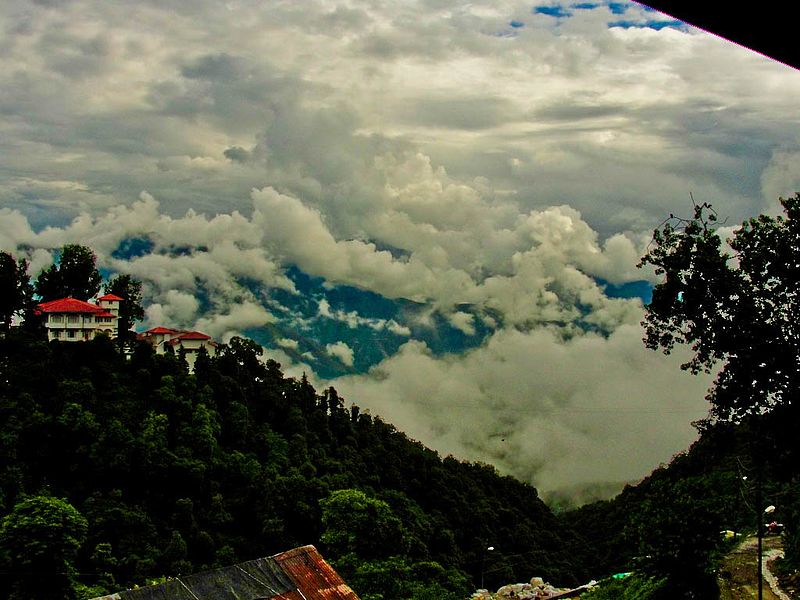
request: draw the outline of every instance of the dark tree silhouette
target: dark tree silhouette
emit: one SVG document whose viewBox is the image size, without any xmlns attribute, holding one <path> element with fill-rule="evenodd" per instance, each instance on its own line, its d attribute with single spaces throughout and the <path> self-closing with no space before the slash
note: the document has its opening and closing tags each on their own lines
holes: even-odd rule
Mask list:
<svg viewBox="0 0 800 600">
<path fill-rule="evenodd" d="M 6 252 L 0 252 L 0 328 L 8 331 L 13 315 L 21 313 L 30 306 L 33 294 L 33 289 L 30 282 L 30 278 L 27 273 L 28 263 L 23 259 L 15 260 L 13 256 Z"/>
<path fill-rule="evenodd" d="M 135 339 L 135 333 L 130 329 L 134 323 L 144 318 L 144 309 L 142 305 L 142 283 L 127 274 L 120 274 L 109 281 L 104 287 L 105 293 L 117 295 L 124 300 L 120 304 L 118 326 L 118 342 L 121 346 Z"/>
<path fill-rule="evenodd" d="M 67 244 L 61 249 L 59 261 L 40 273 L 36 280 L 35 289 L 37 296 L 44 302 L 66 297 L 71 297 L 85 301 L 99 293 L 102 278 L 96 267 L 96 256 L 90 248 L 74 244 Z"/>
<path fill-rule="evenodd" d="M 695 355 L 682 367 L 694 373 L 709 372 L 719 363 L 723 365 L 708 395 L 712 420 L 738 421 L 748 416 L 763 414 L 779 406 L 791 406 L 800 380 L 800 227 L 800 194 L 788 199 L 781 199 L 785 216 L 772 217 L 761 215 L 742 224 L 729 241 L 732 252 L 725 250 L 716 227 L 716 215 L 709 204 L 696 205 L 693 218 L 686 221 L 672 216 L 654 233 L 653 244 L 639 265 L 652 265 L 663 280 L 656 286 L 644 321 L 646 346 L 669 353 L 676 344 L 689 344 Z"/>
</svg>

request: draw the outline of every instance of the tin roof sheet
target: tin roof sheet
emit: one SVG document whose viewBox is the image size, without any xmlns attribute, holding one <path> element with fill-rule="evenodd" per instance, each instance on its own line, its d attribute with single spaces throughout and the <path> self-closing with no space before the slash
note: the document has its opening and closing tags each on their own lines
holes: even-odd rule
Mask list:
<svg viewBox="0 0 800 600">
<path fill-rule="evenodd" d="M 324 560 L 315 547 L 310 545 L 291 550 L 273 557 L 286 573 L 294 580 L 295 584 L 303 593 L 308 600 L 358 600 L 357 595 L 345 583 L 335 570 Z"/>
<path fill-rule="evenodd" d="M 275 556 L 253 560 L 228 567 L 187 576 L 178 577 L 161 584 L 123 591 L 93 600 L 360 600 L 313 546 L 304 546 Z"/>
</svg>

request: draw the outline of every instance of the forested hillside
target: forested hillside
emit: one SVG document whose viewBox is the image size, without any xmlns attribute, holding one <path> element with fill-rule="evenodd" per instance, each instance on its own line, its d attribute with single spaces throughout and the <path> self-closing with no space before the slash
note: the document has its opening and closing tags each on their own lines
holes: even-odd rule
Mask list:
<svg viewBox="0 0 800 600">
<path fill-rule="evenodd" d="M 147 344 L 139 344 L 127 360 L 111 341 L 102 337 L 86 343 L 46 343 L 33 334 L 13 329 L 0 342 L 0 511 L 5 516 L 0 534 L 3 564 L 2 597 L 64 597 L 74 592 L 88 597 L 165 576 L 191 572 L 275 553 L 301 544 L 316 543 L 364 598 L 462 598 L 484 577 L 487 585 L 530 578 L 533 573 L 565 586 L 587 577 L 584 546 L 549 511 L 531 486 L 497 474 L 492 467 L 441 457 L 379 419 L 345 403 L 332 387 L 319 394 L 307 381 L 284 377 L 277 362 L 259 360 L 260 346 L 236 337 L 214 359 L 202 354 L 191 376 L 179 356 L 155 355 Z"/>
<path fill-rule="evenodd" d="M 558 515 L 565 525 L 576 528 L 594 552 L 595 578 L 633 570 L 657 579 L 669 579 L 687 594 L 700 590 L 701 596 L 684 596 L 714 598 L 719 558 L 732 547 L 719 532 L 729 530 L 744 534 L 755 534 L 758 520 L 782 522 L 786 555 L 782 570 L 793 573 L 800 565 L 800 485 L 800 443 L 797 436 L 798 410 L 789 405 L 760 420 L 737 425 L 719 424 L 707 430 L 691 448 L 656 470 L 641 483 L 626 488 L 613 500 L 593 503 Z M 758 459 L 762 461 L 761 511 L 759 505 Z M 775 513 L 763 514 L 763 507 L 776 506 Z M 676 597 L 674 587 L 665 597 Z"/>
</svg>

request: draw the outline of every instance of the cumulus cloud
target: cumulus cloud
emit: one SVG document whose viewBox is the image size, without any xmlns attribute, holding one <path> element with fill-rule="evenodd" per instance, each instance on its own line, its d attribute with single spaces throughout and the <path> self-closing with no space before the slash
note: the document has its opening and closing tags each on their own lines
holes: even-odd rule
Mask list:
<svg viewBox="0 0 800 600">
<path fill-rule="evenodd" d="M 529 333 L 505 329 L 494 334 L 484 346 L 459 356 L 436 357 L 420 342 L 412 341 L 367 374 L 342 377 L 332 383 L 349 400 L 363 404 L 411 436 L 444 452 L 497 465 L 501 470 L 531 482 L 545 493 L 568 488 L 582 488 L 605 482 L 623 483 L 641 478 L 691 442 L 696 434 L 689 422 L 707 415 L 704 393 L 711 378 L 690 376 L 679 369 L 680 357 L 642 351 L 640 327 L 625 324 L 607 338 L 588 333 L 564 341 L 556 330 L 540 329 Z"/>
<path fill-rule="evenodd" d="M 193 295 L 176 290 L 168 290 L 164 296 L 163 301 L 150 304 L 146 309 L 146 318 L 148 323 L 153 326 L 164 325 L 164 324 L 181 326 L 185 327 L 194 322 L 199 306 L 199 302 Z"/>
<path fill-rule="evenodd" d="M 468 313 L 457 311 L 448 316 L 448 320 L 451 325 L 465 334 L 470 336 L 475 334 L 475 323 L 474 316 Z"/>
<path fill-rule="evenodd" d="M 288 338 L 281 338 L 275 341 L 279 346 L 293 350 L 297 350 L 299 347 L 299 342 L 296 340 Z"/>
<path fill-rule="evenodd" d="M 761 177 L 761 183 L 763 195 L 765 202 L 764 211 L 775 212 L 777 207 L 775 199 L 781 197 L 789 197 L 800 191 L 800 168 L 797 163 L 800 158 L 800 151 L 775 151 Z"/>
<path fill-rule="evenodd" d="M 269 323 L 274 323 L 276 319 L 262 306 L 249 301 L 230 307 L 229 312 L 222 314 L 217 313 L 197 320 L 196 327 L 206 333 L 218 339 L 229 339 L 234 335 L 242 335 L 242 331 L 246 329 L 261 327 Z"/>
<path fill-rule="evenodd" d="M 353 350 L 345 343 L 341 341 L 335 343 L 326 345 L 326 350 L 327 354 L 337 359 L 345 365 L 351 367 L 353 366 L 354 356 Z"/>
<path fill-rule="evenodd" d="M 531 13 L 529 3 L 479 3 L 356 2 L 346 8 L 317 5 L 303 9 L 281 4 L 202 4 L 176 14 L 153 2 L 98 8 L 91 0 L 49 6 L 13 0 L 3 5 L 7 26 L 0 72 L 0 105 L 5 116 L 0 155 L 5 176 L 0 195 L 6 206 L 23 209 L 36 224 L 114 205 L 146 188 L 167 202 L 174 216 L 190 208 L 227 213 L 246 206 L 246 190 L 267 185 L 314 202 L 340 236 L 358 238 L 370 213 L 382 213 L 375 159 L 389 152 L 420 151 L 462 182 L 481 177 L 515 197 L 523 211 L 570 202 L 605 237 L 624 229 L 643 229 L 663 214 L 663 206 L 683 203 L 689 190 L 715 204 L 727 203 L 737 221 L 758 205 L 761 175 L 774 151 L 796 151 L 798 134 L 792 101 L 800 85 L 795 71 L 689 27 L 648 28 L 653 15 L 634 3 L 625 4 L 624 28 L 606 4 L 569 10 L 563 18 Z M 464 203 L 448 215 L 454 220 L 470 212 Z"/>
</svg>

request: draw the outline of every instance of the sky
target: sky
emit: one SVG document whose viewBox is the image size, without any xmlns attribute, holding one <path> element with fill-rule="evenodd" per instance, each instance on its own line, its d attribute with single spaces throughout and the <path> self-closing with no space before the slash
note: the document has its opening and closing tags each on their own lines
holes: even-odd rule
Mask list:
<svg viewBox="0 0 800 600">
<path fill-rule="evenodd" d="M 147 317 L 139 329 L 159 325 L 198 329 L 224 341 L 237 334 L 253 338 L 293 377 L 306 372 L 317 386 L 334 385 L 341 395 L 445 455 L 487 463 L 534 484 L 544 494 L 584 495 L 637 480 L 687 447 L 697 435 L 690 422 L 706 416 L 709 376 L 690 376 L 679 369 L 684 353 L 667 356 L 643 348 L 640 323 L 655 275 L 636 267 L 653 231 L 670 214 L 691 214 L 691 199 L 712 203 L 728 228 L 759 212 L 777 213 L 778 198 L 800 190 L 799 72 L 634 3 L 419 0 L 196 1 L 7 0 L 0 12 L 0 248 L 30 260 L 32 275 L 51 263 L 65 242 L 91 245 L 103 274 L 128 273 L 144 282 Z"/>
</svg>

